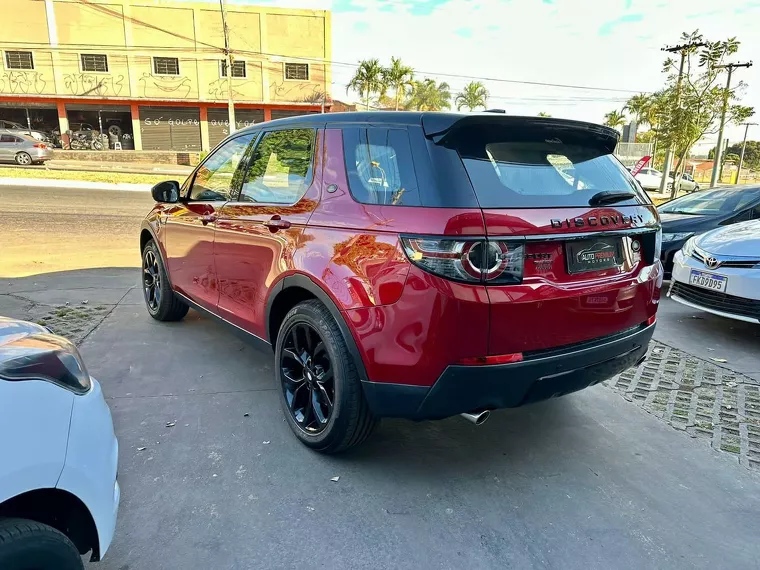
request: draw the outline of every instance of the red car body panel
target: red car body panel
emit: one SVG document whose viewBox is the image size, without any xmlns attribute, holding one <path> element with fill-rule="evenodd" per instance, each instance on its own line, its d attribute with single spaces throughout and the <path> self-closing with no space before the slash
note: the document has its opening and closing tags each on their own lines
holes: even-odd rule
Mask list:
<svg viewBox="0 0 760 570">
<path fill-rule="evenodd" d="M 340 128 L 319 128 L 312 183 L 302 198 L 292 206 L 229 202 L 225 204 L 187 203 L 157 205 L 144 225 L 159 242 L 174 290 L 233 324 L 271 343 L 268 314 L 281 281 L 291 275 L 304 275 L 321 289 L 342 315 L 359 352 L 369 382 L 432 387 L 448 367 L 471 358 L 546 350 L 611 335 L 645 324 L 656 314 L 663 274 L 658 259 L 649 264 L 627 244 L 626 260 L 621 267 L 575 275 L 568 274 L 562 236 L 608 230 L 652 230 L 658 224 L 654 206 L 507 209 L 443 208 L 371 205 L 357 202 L 350 193 Z M 526 238 L 525 253 L 536 257 L 525 261 L 522 283 L 510 286 L 460 283 L 433 275 L 410 263 L 399 240 L 402 234 L 514 238 Z M 288 223 L 290 227 L 274 228 L 265 225 L 275 218 Z M 215 214 L 216 222 L 203 224 L 204 215 Z"/>
</svg>

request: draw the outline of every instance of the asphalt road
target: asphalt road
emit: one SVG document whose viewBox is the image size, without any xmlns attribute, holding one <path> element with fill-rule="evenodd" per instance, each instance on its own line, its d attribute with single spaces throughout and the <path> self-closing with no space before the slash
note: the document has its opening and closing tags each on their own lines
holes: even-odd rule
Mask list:
<svg viewBox="0 0 760 570">
<path fill-rule="evenodd" d="M 38 187 L 0 187 L 0 234 L 2 241 L 0 252 L 0 277 L 16 277 L 64 270 L 103 267 L 118 267 L 139 266 L 140 260 L 138 245 L 140 222 L 153 205 L 149 192 L 98 191 L 93 190 L 50 189 L 42 185 Z"/>
</svg>

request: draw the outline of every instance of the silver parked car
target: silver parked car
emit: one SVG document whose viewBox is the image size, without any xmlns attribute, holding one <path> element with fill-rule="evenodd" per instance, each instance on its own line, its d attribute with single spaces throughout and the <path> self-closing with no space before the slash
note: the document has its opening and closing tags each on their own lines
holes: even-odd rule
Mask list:
<svg viewBox="0 0 760 570">
<path fill-rule="evenodd" d="M 30 129 L 22 124 L 6 120 L 0 120 L 0 131 L 8 130 L 13 132 L 13 134 L 25 134 L 32 137 L 41 142 L 52 143 L 51 134 L 40 130 Z"/>
<path fill-rule="evenodd" d="M 25 165 L 38 164 L 53 158 L 53 151 L 49 144 L 39 141 L 28 135 L 6 129 L 0 129 L 0 162 L 14 162 L 20 165 Z"/>
<path fill-rule="evenodd" d="M 672 299 L 686 305 L 728 318 L 754 323 L 760 323 L 760 219 L 717 228 L 701 235 L 690 238 L 674 257 L 673 278 L 669 294 Z"/>
</svg>

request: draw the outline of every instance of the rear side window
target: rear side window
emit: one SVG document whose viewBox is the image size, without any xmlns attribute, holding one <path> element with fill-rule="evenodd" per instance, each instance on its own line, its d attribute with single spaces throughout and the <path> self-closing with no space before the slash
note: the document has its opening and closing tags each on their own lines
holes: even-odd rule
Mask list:
<svg viewBox="0 0 760 570">
<path fill-rule="evenodd" d="M 533 128 L 519 129 L 495 126 L 464 127 L 451 137 L 447 137 L 443 144 L 458 152 L 472 183 L 479 202 L 482 208 L 588 206 L 590 197 L 601 191 L 622 191 L 634 193 L 635 199 L 619 202 L 618 205 L 649 203 L 628 172 L 609 152 L 605 143 L 596 139 L 592 134 L 581 131 L 554 131 L 549 128 Z"/>
<path fill-rule="evenodd" d="M 359 202 L 367 204 L 415 206 L 421 205 L 409 140 L 408 132 L 404 129 L 370 127 L 366 128 L 347 128 L 343 130 L 344 153 L 351 195 Z"/>
</svg>

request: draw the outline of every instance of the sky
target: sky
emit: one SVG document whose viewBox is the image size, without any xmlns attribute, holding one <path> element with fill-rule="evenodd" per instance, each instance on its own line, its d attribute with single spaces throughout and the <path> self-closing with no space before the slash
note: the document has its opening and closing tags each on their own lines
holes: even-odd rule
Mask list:
<svg viewBox="0 0 760 570">
<path fill-rule="evenodd" d="M 660 89 L 666 76 L 660 71 L 666 54 L 660 48 L 678 43 L 681 32 L 699 29 L 710 41 L 736 36 L 742 44 L 733 61 L 755 60 L 755 67 L 735 70 L 734 78 L 748 84 L 742 91 L 742 104 L 754 106 L 759 112 L 753 120 L 760 123 L 760 14 L 760 0 L 332 0 L 284 0 L 237 2 L 332 10 L 333 61 L 348 64 L 374 57 L 387 64 L 393 55 L 417 70 L 417 77 L 429 77 L 449 83 L 454 94 L 472 79 L 442 75 L 446 74 L 591 87 L 596 89 L 577 89 L 489 80 L 483 80 L 490 93 L 489 107 L 503 108 L 510 114 L 534 115 L 543 110 L 553 116 L 601 122 L 606 111 L 620 109 L 631 94 Z M 345 94 L 354 66 L 334 64 L 332 97 L 344 100 L 358 100 L 356 93 Z M 731 142 L 743 138 L 744 127 L 731 126 L 726 133 Z M 750 139 L 760 140 L 760 126 L 750 127 Z M 716 134 L 706 140 L 715 143 Z"/>
</svg>

